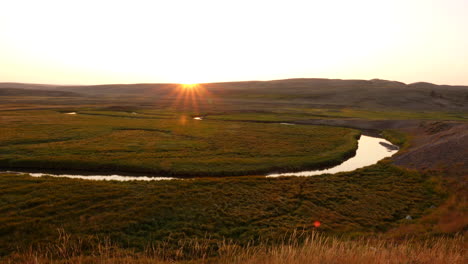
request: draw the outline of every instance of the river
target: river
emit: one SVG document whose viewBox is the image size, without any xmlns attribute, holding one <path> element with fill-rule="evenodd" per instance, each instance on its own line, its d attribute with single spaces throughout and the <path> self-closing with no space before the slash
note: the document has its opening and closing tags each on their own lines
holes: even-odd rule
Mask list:
<svg viewBox="0 0 468 264">
<path fill-rule="evenodd" d="M 331 174 L 341 172 L 352 171 L 356 169 L 375 164 L 375 163 L 398 152 L 398 147 L 394 146 L 388 141 L 382 138 L 362 135 L 358 141 L 358 147 L 355 156 L 352 157 L 340 164 L 331 168 L 322 170 L 310 170 L 297 172 L 283 173 L 277 173 L 266 175 L 266 177 L 297 176 L 313 176 L 323 174 Z M 21 173 L 28 174 L 34 177 L 41 177 L 45 176 L 56 177 L 61 177 L 77 179 L 96 180 L 132 181 L 149 181 L 170 180 L 174 180 L 179 178 L 163 177 L 139 176 L 109 175 L 91 175 L 61 174 L 39 173 L 8 171 L 2 173 Z"/>
</svg>

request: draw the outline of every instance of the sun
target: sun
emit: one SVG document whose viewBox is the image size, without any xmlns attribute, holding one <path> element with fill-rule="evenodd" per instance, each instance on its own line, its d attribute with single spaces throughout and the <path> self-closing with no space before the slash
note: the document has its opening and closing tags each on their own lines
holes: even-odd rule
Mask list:
<svg viewBox="0 0 468 264">
<path fill-rule="evenodd" d="M 168 101 L 172 101 L 171 108 L 187 111 L 190 111 L 191 113 L 200 114 L 200 111 L 207 111 L 211 109 L 214 105 L 214 101 L 219 102 L 219 101 L 207 88 L 204 83 L 180 83 L 167 95 Z"/>
<path fill-rule="evenodd" d="M 182 88 L 187 90 L 191 90 L 195 89 L 199 87 L 199 84 L 197 83 L 182 83 L 180 84 Z"/>
</svg>

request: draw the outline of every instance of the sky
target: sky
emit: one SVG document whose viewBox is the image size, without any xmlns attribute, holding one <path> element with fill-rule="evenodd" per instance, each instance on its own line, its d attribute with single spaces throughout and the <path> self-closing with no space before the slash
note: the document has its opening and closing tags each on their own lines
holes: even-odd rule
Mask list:
<svg viewBox="0 0 468 264">
<path fill-rule="evenodd" d="M 18 82 L 60 84 L 153 83 L 165 82 L 184 83 L 302 78 L 365 79 L 379 78 L 410 83 L 423 81 L 441 84 L 468 85 L 468 0 L 347 0 L 269 1 L 241 0 L 230 1 L 180 0 L 149 1 L 137 0 L 124 1 L 90 0 L 1 0 L 0 5 L 0 82 Z"/>
</svg>

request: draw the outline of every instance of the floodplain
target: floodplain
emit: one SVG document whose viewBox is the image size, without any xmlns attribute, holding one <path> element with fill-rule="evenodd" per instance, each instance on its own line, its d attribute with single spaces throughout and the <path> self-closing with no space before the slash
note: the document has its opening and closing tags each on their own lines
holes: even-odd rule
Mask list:
<svg viewBox="0 0 468 264">
<path fill-rule="evenodd" d="M 173 261 L 184 263 L 300 263 L 311 249 L 310 235 L 319 239 L 317 245 L 324 250 L 350 249 L 342 254 L 350 257 L 348 263 L 360 263 L 377 259 L 371 248 L 379 248 L 382 253 L 381 264 L 389 260 L 390 253 L 417 248 L 425 254 L 401 255 L 396 263 L 431 259 L 431 251 L 441 253 L 449 263 L 463 263 L 466 227 L 467 127 L 467 109 L 461 98 L 468 90 L 464 87 L 446 87 L 411 85 L 381 81 L 331 81 L 301 79 L 286 81 L 210 84 L 202 85 L 198 93 L 178 89 L 176 85 L 120 85 L 100 87 L 40 87 L 17 84 L 0 98 L 0 226 L 0 258 L 7 263 L 82 263 L 163 263 Z M 341 163 L 355 154 L 358 139 L 363 133 L 379 135 L 401 148 L 398 153 L 373 165 L 353 171 L 309 177 L 265 177 L 268 173 L 289 172 L 327 168 Z M 181 178 L 168 181 L 95 181 L 49 177 L 32 177 L 27 174 L 4 173 L 10 170 L 48 173 L 113 174 Z M 389 97 L 382 101 L 381 94 L 399 94 L 403 88 L 411 90 L 405 100 Z M 32 92 L 14 96 L 13 91 L 22 87 L 41 90 L 39 97 Z M 324 85 L 343 92 L 335 96 L 320 86 Z M 380 89 L 379 93 L 369 92 L 369 87 Z M 443 258 L 437 258 L 437 263 L 446 263 Z M 287 255 L 284 248 L 292 248 Z M 55 91 L 48 96 L 47 89 Z"/>
</svg>

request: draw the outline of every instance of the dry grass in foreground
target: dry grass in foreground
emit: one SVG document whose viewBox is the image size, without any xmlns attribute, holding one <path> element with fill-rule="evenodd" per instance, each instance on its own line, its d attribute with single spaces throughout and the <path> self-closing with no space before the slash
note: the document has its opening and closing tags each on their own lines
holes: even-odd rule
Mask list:
<svg viewBox="0 0 468 264">
<path fill-rule="evenodd" d="M 101 263 L 105 264 L 110 263 L 122 264 L 127 263 L 153 263 L 157 264 L 178 263 L 255 264 L 274 264 L 278 263 L 291 264 L 318 263 L 357 263 L 362 264 L 369 263 L 383 263 L 387 264 L 398 263 L 445 263 L 449 264 L 466 263 L 466 241 L 463 235 L 450 238 L 433 238 L 422 241 L 409 239 L 397 242 L 374 238 L 350 240 L 328 237 L 318 233 L 310 234 L 295 234 L 279 246 L 248 246 L 244 247 L 229 243 L 218 243 L 216 253 L 208 248 L 212 248 L 207 244 L 192 241 L 188 243 L 180 243 L 175 255 L 168 256 L 164 247 L 152 247 L 140 253 L 117 248 L 107 241 L 102 242 L 85 251 L 81 250 L 83 241 L 72 241 L 69 235 L 62 234 L 56 244 L 12 254 L 1 263 L 26 263 L 30 264 L 49 263 L 67 263 L 72 264 Z M 207 257 L 214 253 L 218 255 L 215 257 Z"/>
</svg>

